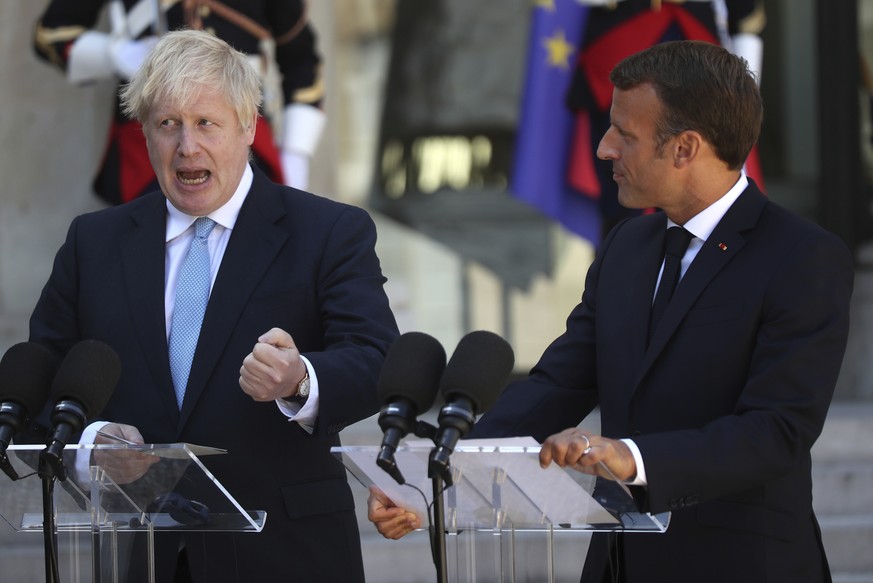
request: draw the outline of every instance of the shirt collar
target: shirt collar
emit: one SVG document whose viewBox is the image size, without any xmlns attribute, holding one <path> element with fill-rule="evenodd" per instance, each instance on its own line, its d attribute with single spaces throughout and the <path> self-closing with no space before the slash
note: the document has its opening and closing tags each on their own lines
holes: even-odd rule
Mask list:
<svg viewBox="0 0 873 583">
<path fill-rule="evenodd" d="M 247 196 L 253 181 L 253 172 L 250 165 L 246 164 L 241 180 L 233 196 L 223 205 L 207 216 L 226 229 L 232 230 L 238 217 L 241 207 Z M 185 214 L 175 207 L 167 199 L 166 204 L 168 211 L 166 234 L 166 243 L 177 237 L 190 227 L 198 217 Z"/>
<path fill-rule="evenodd" d="M 708 207 L 687 221 L 683 227 L 699 239 L 706 241 L 727 211 L 740 195 L 749 185 L 748 179 L 744 171 L 741 171 L 739 179 L 729 191 Z M 668 228 L 679 225 L 668 218 L 667 224 Z"/>
</svg>

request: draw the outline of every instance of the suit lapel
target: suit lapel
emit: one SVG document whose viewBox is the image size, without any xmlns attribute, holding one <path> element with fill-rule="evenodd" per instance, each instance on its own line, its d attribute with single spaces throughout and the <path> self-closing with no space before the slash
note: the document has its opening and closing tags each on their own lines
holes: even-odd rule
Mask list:
<svg viewBox="0 0 873 583">
<path fill-rule="evenodd" d="M 654 219 L 635 244 L 638 250 L 630 255 L 639 262 L 637 268 L 627 269 L 630 279 L 627 283 L 628 287 L 634 290 L 633 299 L 629 307 L 630 325 L 633 331 L 629 334 L 632 350 L 631 357 L 633 362 L 640 362 L 644 357 L 648 342 L 648 329 L 655 286 L 663 258 L 666 229 L 666 216 L 659 212 Z"/>
<path fill-rule="evenodd" d="M 640 383 L 681 323 L 687 313 L 713 279 L 733 258 L 744 247 L 746 239 L 743 233 L 755 227 L 767 200 L 752 183 L 732 205 L 705 242 L 680 282 L 671 300 L 657 329 L 655 330 L 644 358 L 635 387 Z"/>
<path fill-rule="evenodd" d="M 208 304 L 193 362 L 179 423 L 179 430 L 183 426 L 201 395 L 227 344 L 240 316 L 259 281 L 273 263 L 277 254 L 287 241 L 289 234 L 274 225 L 286 212 L 275 185 L 269 182 L 263 174 L 256 170 L 254 182 L 241 210 L 224 254 Z"/>
<path fill-rule="evenodd" d="M 130 215 L 136 227 L 120 240 L 122 264 L 128 299 L 135 328 L 134 335 L 142 345 L 142 353 L 156 382 L 151 384 L 155 393 L 155 398 L 159 400 L 170 418 L 175 420 L 178 415 L 168 361 L 164 298 L 165 268 L 166 204 L 164 196 L 153 196 L 153 203 L 137 207 Z"/>
</svg>

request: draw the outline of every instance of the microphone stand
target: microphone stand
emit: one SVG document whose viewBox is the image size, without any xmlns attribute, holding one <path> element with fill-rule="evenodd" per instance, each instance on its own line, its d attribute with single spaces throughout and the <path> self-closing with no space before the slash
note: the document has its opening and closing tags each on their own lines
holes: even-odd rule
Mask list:
<svg viewBox="0 0 873 583">
<path fill-rule="evenodd" d="M 428 476 L 432 481 L 433 505 L 433 523 L 430 535 L 432 552 L 437 575 L 437 583 L 447 583 L 448 570 L 447 565 L 447 550 L 445 534 L 445 521 L 443 491 L 443 485 L 450 487 L 452 483 L 450 473 L 444 481 L 442 473 L 435 471 L 429 463 Z M 414 432 L 417 437 L 431 439 L 436 444 L 437 427 L 423 421 L 417 421 Z"/>
<path fill-rule="evenodd" d="M 16 481 L 20 479 L 19 475 L 17 473 L 11 463 L 6 453 L 0 455 L 0 468 L 11 480 Z"/>
<path fill-rule="evenodd" d="M 62 458 L 49 455 L 44 450 L 40 455 L 39 460 L 38 473 L 42 481 L 43 525 L 46 583 L 60 583 L 58 564 L 57 539 L 54 503 L 54 486 L 56 478 L 63 481 L 67 478 Z"/>
<path fill-rule="evenodd" d="M 431 533 L 432 545 L 432 550 L 437 573 L 437 579 L 438 583 L 447 583 L 447 551 L 445 535 L 445 527 L 444 506 L 442 494 L 443 481 L 440 475 L 436 473 L 429 472 L 432 481 L 433 495 L 433 511 L 434 517 L 433 532 Z"/>
</svg>

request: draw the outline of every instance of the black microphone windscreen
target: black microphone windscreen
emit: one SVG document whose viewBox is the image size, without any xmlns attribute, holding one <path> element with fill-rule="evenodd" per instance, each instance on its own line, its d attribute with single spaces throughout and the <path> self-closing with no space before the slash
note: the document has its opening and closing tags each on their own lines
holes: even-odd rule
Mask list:
<svg viewBox="0 0 873 583">
<path fill-rule="evenodd" d="M 405 398 L 413 402 L 418 413 L 426 412 L 433 404 L 436 395 L 439 379 L 446 365 L 446 353 L 441 344 L 433 337 L 421 332 L 409 332 L 401 335 L 389 348 L 380 373 L 377 390 L 380 401 L 384 403 L 396 398 Z"/>
<path fill-rule="evenodd" d="M 15 402 L 22 406 L 28 414 L 36 414 L 41 410 L 48 396 L 50 387 L 58 366 L 58 360 L 52 352 L 44 346 L 31 342 L 21 342 L 9 348 L 0 361 L 0 402 Z"/>
<path fill-rule="evenodd" d="M 440 382 L 440 389 L 448 403 L 452 395 L 464 396 L 472 401 L 477 413 L 482 413 L 493 404 L 501 392 L 514 365 L 514 353 L 509 343 L 495 333 L 481 330 L 469 333 L 462 338 L 447 365 Z"/>
<path fill-rule="evenodd" d="M 67 399 L 75 400 L 83 406 L 89 419 L 99 415 L 112 395 L 121 373 L 121 364 L 118 355 L 110 346 L 95 340 L 83 340 L 72 347 L 61 364 L 52 386 L 52 398 L 55 403 Z"/>
</svg>

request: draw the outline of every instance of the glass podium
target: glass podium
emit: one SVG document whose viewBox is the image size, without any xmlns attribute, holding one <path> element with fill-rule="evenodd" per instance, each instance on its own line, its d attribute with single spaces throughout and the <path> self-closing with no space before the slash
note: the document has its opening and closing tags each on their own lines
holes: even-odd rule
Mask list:
<svg viewBox="0 0 873 583">
<path fill-rule="evenodd" d="M 545 573 L 548 581 L 554 581 L 556 539 L 569 533 L 614 532 L 664 533 L 669 525 L 669 513 L 655 515 L 639 512 L 629 489 L 620 483 L 552 465 L 544 470 L 539 464 L 539 445 L 529 437 L 492 440 L 464 440 L 454 449 L 450 463 L 453 485 L 443 489 L 447 581 L 462 583 L 527 580 L 526 572 Z M 418 514 L 423 525 L 429 524 L 429 512 L 433 503 L 432 479 L 428 475 L 428 465 L 433 443 L 423 440 L 402 442 L 393 456 L 406 482 L 402 486 L 376 464 L 379 446 L 333 447 L 334 454 L 341 458 L 348 471 L 365 487 L 374 485 L 382 490 L 398 505 Z"/>
<path fill-rule="evenodd" d="M 212 531 L 261 532 L 267 515 L 262 511 L 244 509 L 200 461 L 199 457 L 225 453 L 217 449 L 181 443 L 134 445 L 68 445 L 62 453 L 66 479 L 55 482 L 52 495 L 54 540 L 57 551 L 55 571 L 63 582 L 123 583 L 132 564 L 148 570 L 147 580 L 154 582 L 154 537 L 162 531 Z M 15 531 L 43 533 L 46 521 L 43 479 L 37 474 L 44 445 L 22 445 L 7 448 L 8 467 L 16 478 L 0 487 L 0 515 Z M 144 474 L 128 483 L 119 483 L 113 479 L 114 468 L 132 465 L 143 468 Z M 135 537 L 146 542 L 133 545 Z"/>
</svg>

